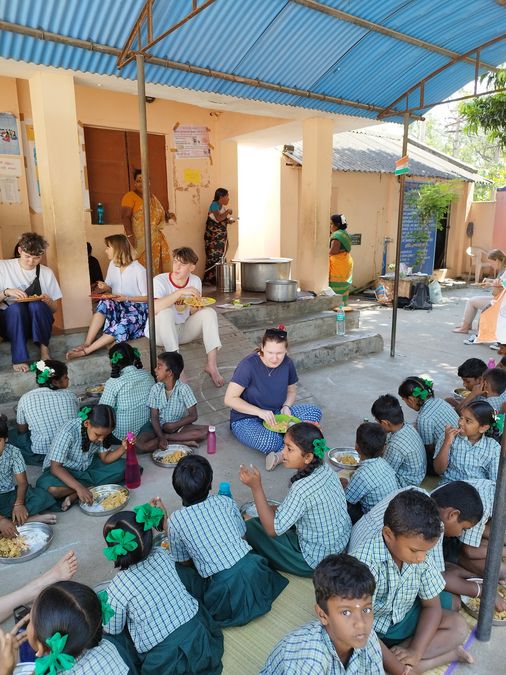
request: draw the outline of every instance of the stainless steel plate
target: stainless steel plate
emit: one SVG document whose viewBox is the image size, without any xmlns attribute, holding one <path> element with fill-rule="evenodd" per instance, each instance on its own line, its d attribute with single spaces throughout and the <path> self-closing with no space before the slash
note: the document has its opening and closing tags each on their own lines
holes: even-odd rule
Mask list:
<svg viewBox="0 0 506 675">
<path fill-rule="evenodd" d="M 99 398 L 102 394 L 104 389 L 104 383 L 96 385 L 87 387 L 85 390 L 85 392 L 88 396 L 93 397 Z"/>
<path fill-rule="evenodd" d="M 93 589 L 97 594 L 102 591 L 107 591 L 109 586 L 111 582 L 111 580 L 108 580 L 101 582 L 94 586 Z"/>
<path fill-rule="evenodd" d="M 31 662 L 25 662 L 17 664 L 13 671 L 13 675 L 32 675 L 35 671 L 35 663 Z"/>
<path fill-rule="evenodd" d="M 340 469 L 350 470 L 352 471 L 359 467 L 360 459 L 357 451 L 353 448 L 341 447 L 331 449 L 328 453 L 328 459 L 331 465 Z M 356 464 L 351 464 L 341 461 L 345 458 L 352 456 L 356 460 Z"/>
<path fill-rule="evenodd" d="M 193 454 L 193 449 L 185 445 L 181 444 L 172 444 L 167 447 L 167 449 L 162 449 L 156 450 L 152 453 L 151 457 L 154 463 L 159 466 L 166 468 L 174 468 L 177 464 L 177 462 L 163 462 L 161 458 L 169 456 L 178 451 L 182 451 L 186 455 Z"/>
<path fill-rule="evenodd" d="M 474 618 L 478 619 L 479 610 L 479 606 L 475 609 L 473 601 L 476 598 L 471 598 L 467 596 L 461 596 L 461 599 L 464 610 Z M 506 626 L 506 619 L 499 619 L 493 618 L 492 625 L 497 626 Z M 470 581 L 481 582 L 484 580 L 480 578 L 471 578 L 467 580 Z M 504 596 L 504 589 L 499 585 L 498 589 Z"/>
<path fill-rule="evenodd" d="M 110 485 L 97 486 L 89 489 L 94 496 L 94 502 L 91 506 L 80 502 L 79 505 L 80 509 L 89 516 L 98 517 L 109 516 L 122 510 L 124 510 L 129 500 L 130 494 L 128 489 L 123 486 L 115 484 L 108 484 Z M 114 508 L 107 510 L 100 506 L 101 502 L 110 495 L 120 490 L 126 497 L 125 501 L 120 505 Z"/>
<path fill-rule="evenodd" d="M 17 528 L 20 535 L 25 535 L 29 537 L 32 532 L 40 533 L 45 535 L 46 539 L 43 544 L 36 544 L 30 547 L 25 553 L 18 557 L 14 558 L 0 557 L 0 563 L 9 564 L 16 564 L 30 560 L 42 554 L 50 545 L 53 538 L 53 528 L 49 524 L 33 521 L 32 521 Z"/>
<path fill-rule="evenodd" d="M 255 502 L 253 501 L 249 501 L 240 506 L 240 512 L 243 517 L 246 515 L 252 518 L 258 517 L 258 514 Z M 268 500 L 269 505 L 279 506 L 281 502 L 273 500 Z"/>
</svg>

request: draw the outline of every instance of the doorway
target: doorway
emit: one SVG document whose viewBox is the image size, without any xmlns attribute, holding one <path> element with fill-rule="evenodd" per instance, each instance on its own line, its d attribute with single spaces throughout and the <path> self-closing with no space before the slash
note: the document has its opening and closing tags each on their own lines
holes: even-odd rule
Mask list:
<svg viewBox="0 0 506 675">
<path fill-rule="evenodd" d="M 436 238 L 434 262 L 434 269 L 443 269 L 447 267 L 446 261 L 450 224 L 449 226 L 449 217 L 450 213 L 448 208 L 446 213 L 440 221 L 436 233 Z"/>
</svg>

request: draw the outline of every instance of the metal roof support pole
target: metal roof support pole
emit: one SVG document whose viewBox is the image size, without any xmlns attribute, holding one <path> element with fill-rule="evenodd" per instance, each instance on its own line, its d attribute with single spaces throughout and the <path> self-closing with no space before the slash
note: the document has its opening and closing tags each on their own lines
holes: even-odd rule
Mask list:
<svg viewBox="0 0 506 675">
<path fill-rule="evenodd" d="M 396 247 L 395 262 L 394 292 L 392 314 L 391 336 L 390 357 L 395 357 L 396 336 L 397 324 L 397 306 L 399 290 L 400 266 L 401 245 L 402 235 L 402 227 L 404 203 L 405 174 L 401 174 L 399 180 L 399 195 L 398 218 Z M 402 158 L 407 154 L 408 144 L 408 133 L 410 117 L 409 113 L 405 112 L 403 118 L 404 122 L 404 126 L 402 150 Z"/>
<path fill-rule="evenodd" d="M 153 374 L 156 366 L 156 339 L 153 282 L 153 269 L 151 236 L 150 191 L 149 162 L 146 105 L 144 62 L 144 55 L 136 54 L 138 101 L 142 181 L 143 193 L 144 230 L 148 301 L 148 317 L 150 352 L 150 365 Z"/>
<path fill-rule="evenodd" d="M 502 437 L 500 462 L 499 464 L 492 518 L 490 536 L 487 551 L 484 580 L 481 597 L 476 636 L 478 640 L 488 642 L 491 636 L 492 622 L 495 609 L 495 601 L 500 574 L 504 541 L 504 534 L 506 530 L 506 432 Z"/>
</svg>

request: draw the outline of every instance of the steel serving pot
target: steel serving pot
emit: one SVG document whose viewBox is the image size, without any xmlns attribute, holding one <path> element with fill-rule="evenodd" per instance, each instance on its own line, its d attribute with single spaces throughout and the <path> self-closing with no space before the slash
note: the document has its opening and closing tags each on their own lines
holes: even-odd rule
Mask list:
<svg viewBox="0 0 506 675">
<path fill-rule="evenodd" d="M 297 290 L 298 282 L 294 280 L 268 280 L 266 283 L 266 300 L 276 302 L 291 302 L 297 300 Z"/>
<path fill-rule="evenodd" d="M 241 289 L 246 291 L 255 292 L 265 292 L 266 288 L 266 282 L 270 280 L 288 280 L 290 277 L 290 272 L 292 259 L 288 258 L 252 258 L 239 260 L 241 267 Z"/>
</svg>

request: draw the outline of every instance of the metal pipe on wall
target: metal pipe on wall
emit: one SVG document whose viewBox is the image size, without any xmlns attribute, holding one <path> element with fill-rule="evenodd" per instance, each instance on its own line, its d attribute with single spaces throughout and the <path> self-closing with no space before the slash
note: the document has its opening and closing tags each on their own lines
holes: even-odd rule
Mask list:
<svg viewBox="0 0 506 675">
<path fill-rule="evenodd" d="M 145 87 L 144 56 L 136 53 L 137 79 L 139 122 L 141 165 L 143 192 L 144 230 L 148 301 L 148 317 L 150 352 L 150 363 L 152 374 L 156 366 L 156 339 L 153 282 L 153 268 L 151 235 L 150 192 L 149 161 Z"/>
</svg>

